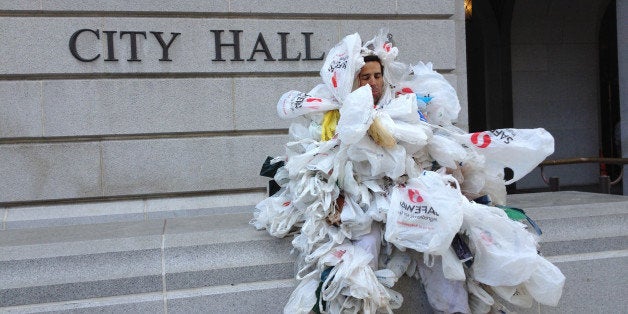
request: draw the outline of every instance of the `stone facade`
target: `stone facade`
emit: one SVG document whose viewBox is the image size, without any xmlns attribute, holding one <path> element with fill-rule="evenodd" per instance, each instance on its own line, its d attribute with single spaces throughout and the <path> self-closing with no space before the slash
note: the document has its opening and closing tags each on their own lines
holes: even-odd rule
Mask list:
<svg viewBox="0 0 628 314">
<path fill-rule="evenodd" d="M 166 1 L 0 1 L 2 39 L 0 76 L 0 203 L 15 204 L 55 200 L 154 196 L 192 193 L 203 194 L 263 191 L 267 180 L 257 175 L 265 156 L 281 154 L 289 123 L 276 118 L 275 104 L 281 94 L 291 89 L 306 91 L 319 82 L 318 72 L 323 63 L 320 57 L 345 35 L 356 32 L 368 40 L 382 27 L 388 28 L 400 50 L 399 60 L 408 63 L 428 60 L 456 87 L 463 109 L 458 125 L 467 128 L 464 14 L 462 0 L 434 1 L 345 1 L 271 1 L 262 5 L 257 1 L 189 1 L 173 3 Z"/>
</svg>

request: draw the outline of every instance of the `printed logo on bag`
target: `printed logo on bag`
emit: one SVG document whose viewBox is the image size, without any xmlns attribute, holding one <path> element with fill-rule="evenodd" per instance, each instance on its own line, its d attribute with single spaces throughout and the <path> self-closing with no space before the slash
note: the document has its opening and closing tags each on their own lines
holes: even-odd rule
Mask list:
<svg viewBox="0 0 628 314">
<path fill-rule="evenodd" d="M 331 72 L 335 72 L 336 69 L 346 69 L 348 64 L 349 56 L 344 53 L 335 56 L 339 59 L 331 61 L 327 71 L 331 73 Z"/>
<path fill-rule="evenodd" d="M 333 256 L 339 259 L 341 259 L 346 252 L 346 250 L 337 250 L 332 253 Z"/>
<path fill-rule="evenodd" d="M 305 93 L 300 92 L 296 94 L 291 103 L 291 110 L 294 111 L 301 108 L 303 105 L 303 101 L 310 95 L 308 95 Z"/>
<path fill-rule="evenodd" d="M 391 47 L 392 49 L 392 44 L 388 42 L 387 42 L 383 44 L 383 48 L 386 52 L 390 52 Z"/>
<path fill-rule="evenodd" d="M 404 87 L 400 89 L 402 90 L 396 92 L 396 96 L 408 94 L 413 93 L 415 92 L 410 88 L 408 87 Z"/>
<path fill-rule="evenodd" d="M 425 220 L 429 221 L 430 223 L 436 221 L 439 215 L 430 204 L 425 202 L 425 199 L 421 195 L 418 189 L 413 189 L 409 188 L 407 191 L 408 201 L 413 204 L 409 204 L 401 199 L 400 204 L 399 215 L 405 219 L 412 220 L 412 221 Z M 419 225 L 405 221 L 398 221 L 399 224 L 416 227 Z M 431 226 L 423 226 L 424 228 L 431 229 Z"/>
<path fill-rule="evenodd" d="M 420 194 L 419 190 L 415 189 L 408 189 L 408 197 L 411 202 L 415 203 L 419 203 L 424 201 L 424 200 Z"/>
<path fill-rule="evenodd" d="M 291 203 L 291 201 L 287 201 L 283 203 L 282 206 L 285 207 L 289 206 Z"/>
<path fill-rule="evenodd" d="M 321 107 L 312 103 L 321 103 L 323 99 L 319 98 L 310 97 L 305 100 L 308 104 L 305 107 L 313 109 L 318 109 Z"/>
<path fill-rule="evenodd" d="M 477 132 L 472 134 L 470 139 L 473 144 L 477 147 L 480 148 L 484 148 L 488 147 L 491 143 L 491 137 L 485 132 Z"/>
<path fill-rule="evenodd" d="M 514 140 L 515 133 L 510 129 L 497 129 L 495 130 L 491 130 L 490 132 L 497 138 L 501 140 L 506 144 L 508 144 L 513 140 Z"/>
<path fill-rule="evenodd" d="M 334 72 L 332 78 L 331 76 L 331 81 L 334 88 L 337 88 L 338 87 L 337 82 L 337 74 L 338 73 Z"/>
<path fill-rule="evenodd" d="M 498 248 L 501 248 L 501 245 L 497 242 L 495 242 L 493 237 L 490 231 L 482 229 L 480 229 L 480 233 L 479 236 L 482 241 L 485 245 L 490 246 L 492 245 Z"/>
</svg>

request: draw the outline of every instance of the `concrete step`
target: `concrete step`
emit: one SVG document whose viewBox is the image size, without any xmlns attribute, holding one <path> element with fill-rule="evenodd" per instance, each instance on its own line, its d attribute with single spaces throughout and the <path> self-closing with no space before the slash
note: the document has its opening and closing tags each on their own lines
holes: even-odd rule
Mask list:
<svg viewBox="0 0 628 314">
<path fill-rule="evenodd" d="M 279 313 L 295 285 L 291 238 L 277 239 L 269 236 L 266 231 L 257 231 L 248 223 L 252 216 L 252 204 L 246 205 L 244 199 L 211 203 L 205 198 L 140 201 L 144 212 L 128 221 L 121 218 L 129 213 L 121 209 L 111 215 L 104 208 L 116 208 L 115 203 L 88 204 L 103 211 L 81 211 L 81 205 L 56 206 L 40 220 L 34 214 L 44 213 L 46 208 L 24 208 L 6 209 L 4 222 L 7 229 L 0 232 L 0 312 L 146 312 Z M 581 303 L 572 293 L 580 293 L 579 287 L 614 293 L 627 290 L 621 279 L 625 277 L 628 236 L 624 227 L 628 208 L 628 198 L 579 192 L 559 192 L 509 196 L 512 206 L 523 208 L 543 229 L 541 252 L 560 267 L 568 278 L 564 300 Z M 418 280 L 406 278 L 395 287 L 406 299 L 400 313 L 431 313 Z M 580 309 L 590 309 L 584 305 L 564 304 L 558 307 L 578 314 Z M 618 265 L 610 268 L 590 270 L 597 263 Z M 620 271 L 619 276 L 607 274 L 613 268 Z M 609 300 L 611 309 L 621 303 Z M 132 208 L 126 201 L 120 207 Z M 592 281 L 604 287 L 591 287 Z M 608 281 L 598 283 L 598 277 Z M 546 309 L 535 304 L 537 310 Z"/>
<path fill-rule="evenodd" d="M 289 254 L 292 248 L 289 239 L 276 239 L 247 225 L 251 214 L 219 214 L 203 217 L 173 218 L 174 219 L 14 230 L 3 231 L 0 240 L 0 280 L 0 306 L 13 306 L 35 303 L 63 301 L 175 290 L 282 279 L 290 279 L 294 277 L 293 257 Z"/>
</svg>

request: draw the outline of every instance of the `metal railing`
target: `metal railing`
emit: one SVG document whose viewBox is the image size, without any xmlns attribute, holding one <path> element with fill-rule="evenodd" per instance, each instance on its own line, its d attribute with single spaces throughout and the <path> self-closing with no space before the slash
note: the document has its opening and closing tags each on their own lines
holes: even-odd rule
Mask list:
<svg viewBox="0 0 628 314">
<path fill-rule="evenodd" d="M 579 158 L 572 158 L 552 160 L 546 160 L 538 165 L 541 169 L 541 176 L 544 182 L 550 187 L 550 191 L 559 191 L 559 177 L 553 177 L 547 178 L 544 173 L 544 168 L 548 166 L 574 164 L 586 163 L 609 164 L 624 165 L 628 164 L 628 158 L 614 158 L 592 157 L 583 157 Z M 610 187 L 617 184 L 622 181 L 624 171 L 622 166 L 619 176 L 614 181 L 607 175 L 600 175 L 599 180 L 600 192 L 603 193 L 610 194 Z"/>
</svg>

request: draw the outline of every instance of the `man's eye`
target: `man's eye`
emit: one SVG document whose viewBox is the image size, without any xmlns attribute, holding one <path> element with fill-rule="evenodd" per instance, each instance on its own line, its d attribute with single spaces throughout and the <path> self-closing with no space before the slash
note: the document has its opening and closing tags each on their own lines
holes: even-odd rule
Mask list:
<svg viewBox="0 0 628 314">
<path fill-rule="evenodd" d="M 370 76 L 368 75 L 364 76 L 362 76 L 361 79 L 364 80 L 368 80 Z"/>
</svg>

